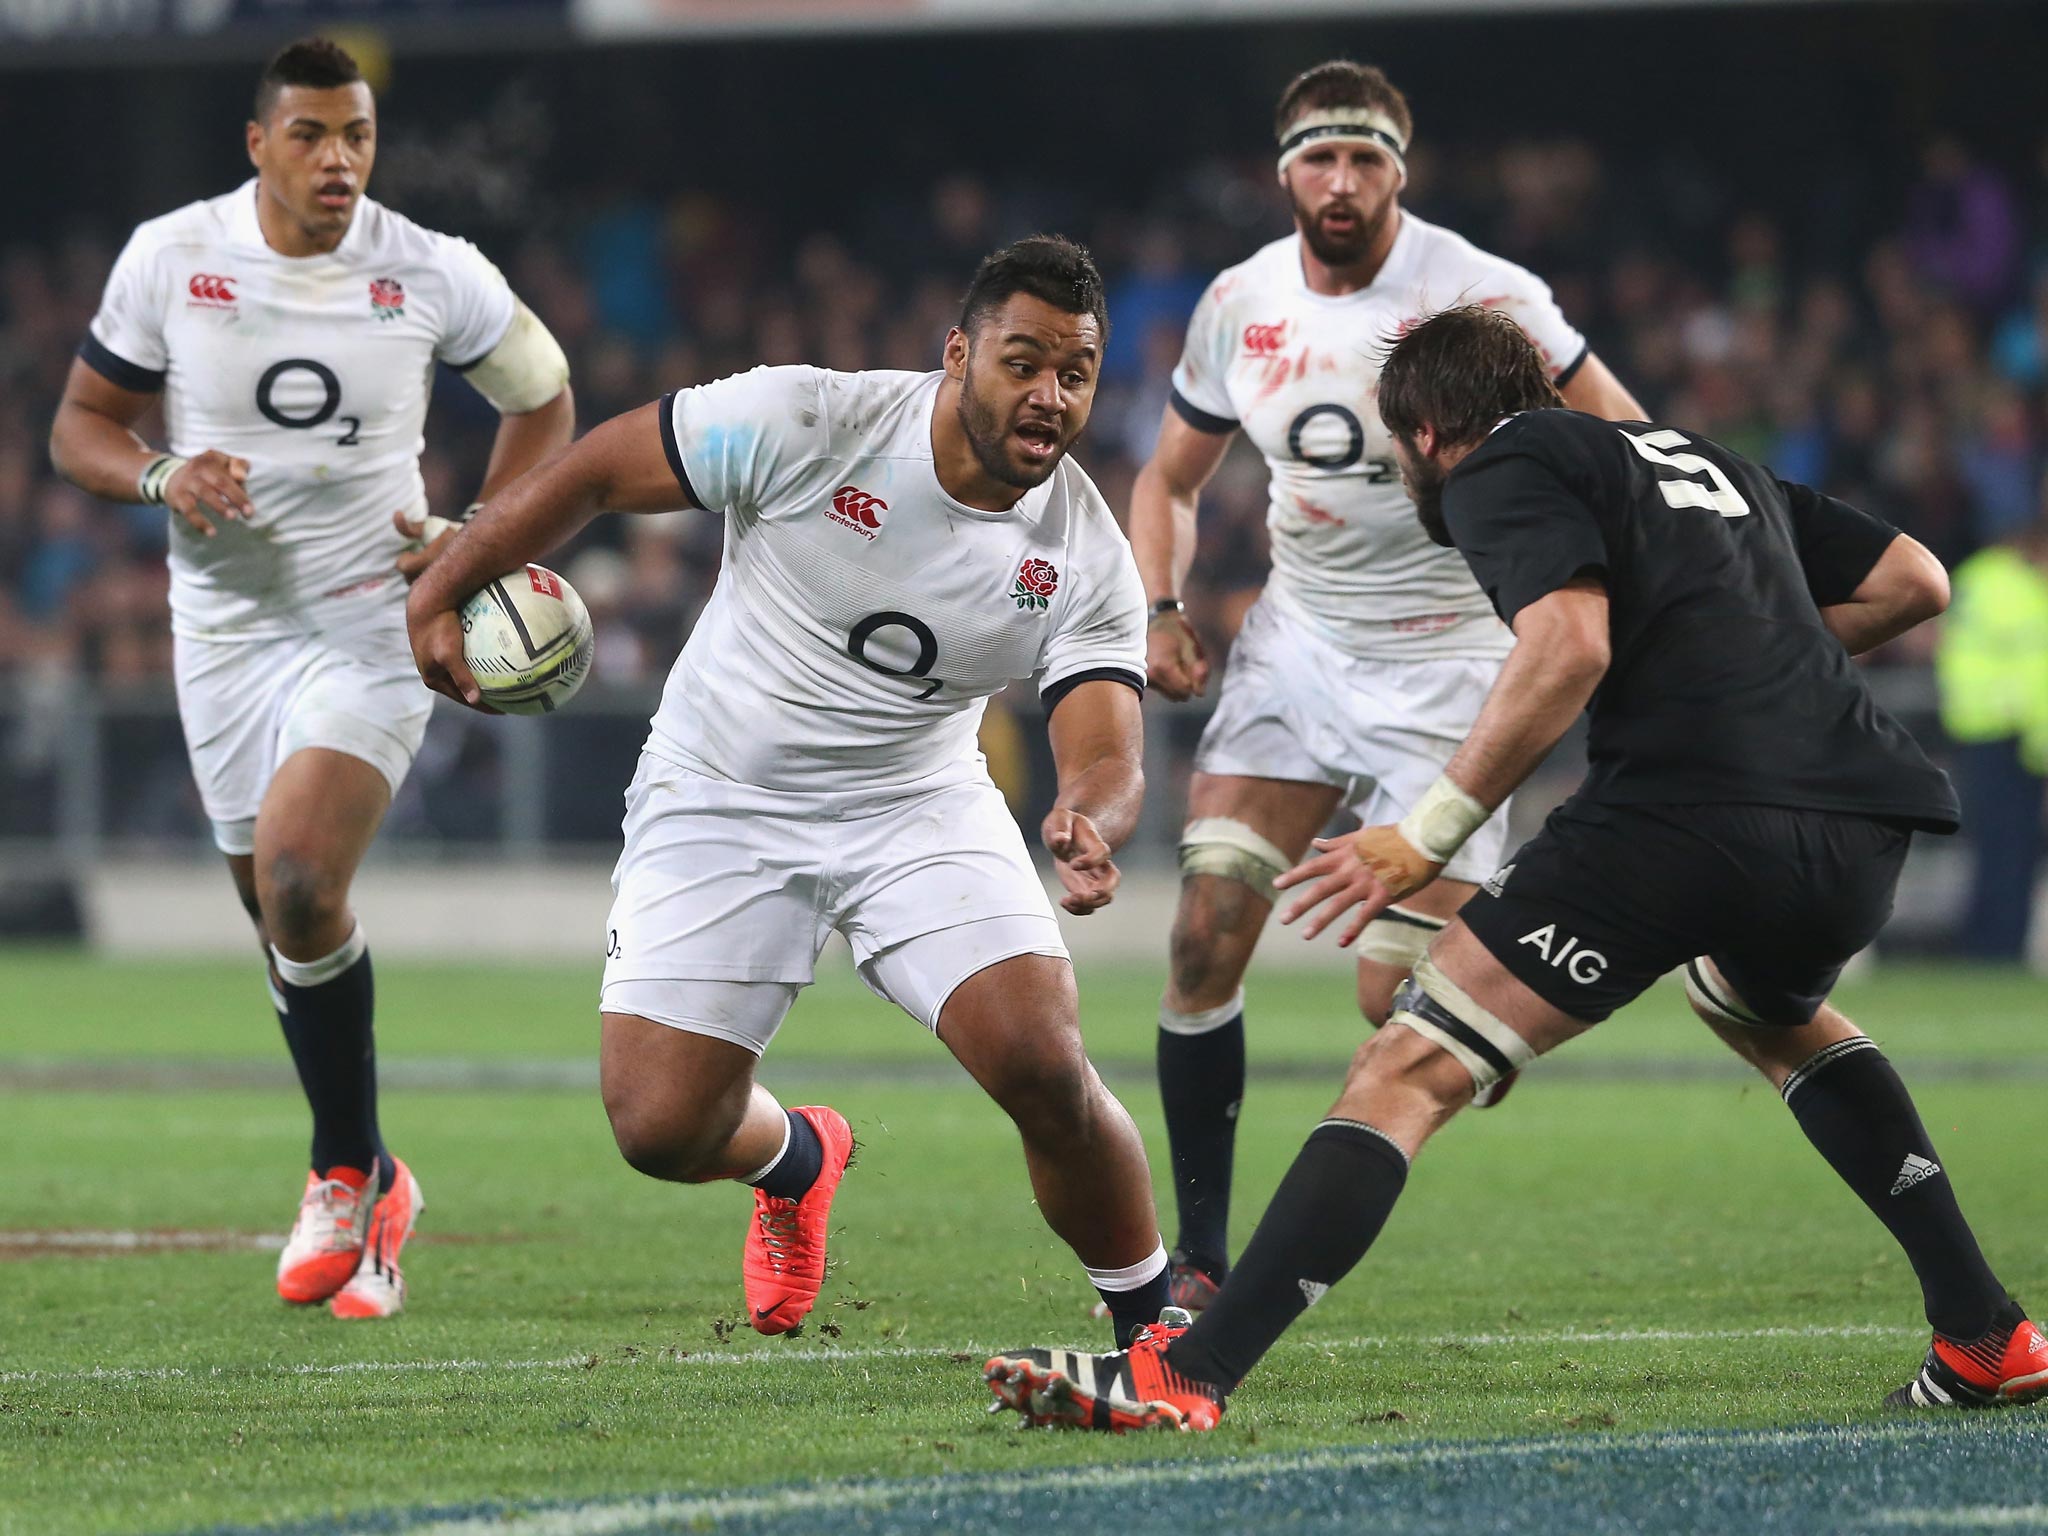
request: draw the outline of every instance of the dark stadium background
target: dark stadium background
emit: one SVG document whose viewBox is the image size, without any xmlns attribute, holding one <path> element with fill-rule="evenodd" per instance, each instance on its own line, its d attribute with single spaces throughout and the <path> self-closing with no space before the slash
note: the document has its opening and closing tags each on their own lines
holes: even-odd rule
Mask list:
<svg viewBox="0 0 2048 1536">
<path fill-rule="evenodd" d="M 1118 507 L 1150 444 L 1185 313 L 1209 276 L 1286 228 L 1269 167 L 1270 101 L 1292 71 L 1333 53 L 1381 62 L 1411 97 L 1419 126 L 1408 206 L 1537 271 L 1650 409 L 1881 512 L 1955 562 L 2041 513 L 2048 368 L 2048 126 L 2036 108 L 2048 13 L 2035 4 L 1870 4 L 1399 15 L 1380 20 L 577 44 L 540 13 L 354 33 L 379 80 L 383 143 L 371 193 L 430 224 L 476 238 L 566 342 L 584 424 L 674 387 L 768 361 L 928 367 L 974 258 L 1006 237 L 1054 227 L 1091 242 L 1110 274 L 1116 337 L 1084 460 Z M 13 150 L 0 252 L 0 646 L 20 660 L 0 694 L 0 840 L 58 869 L 112 846 L 204 855 L 201 826 L 169 707 L 160 514 L 93 504 L 52 477 L 42 442 L 61 378 L 119 242 L 136 221 L 235 184 L 250 76 L 276 28 L 209 37 L 0 44 L 0 126 Z M 573 722 L 525 734 L 443 712 L 385 844 L 443 841 L 529 852 L 570 843 L 603 856 L 651 697 L 716 574 L 717 523 L 679 519 L 604 521 L 557 561 L 591 600 L 602 635 L 596 683 Z M 1219 649 L 1263 577 L 1263 472 L 1242 450 L 1208 493 L 1191 605 Z M 429 430 L 428 482 L 438 504 L 466 500 L 488 444 L 489 411 L 446 377 Z M 1200 711 L 1157 713 L 1153 805 L 1136 862 L 1165 855 Z M 1874 662 L 1885 699 L 1938 743 L 1929 636 L 1918 633 Z M 1901 938 L 1944 943 L 1964 874 L 1952 850 L 1939 850 L 1902 916 Z M 1046 770 L 1027 699 L 1010 745 L 1022 810 L 1043 798 Z"/>
</svg>

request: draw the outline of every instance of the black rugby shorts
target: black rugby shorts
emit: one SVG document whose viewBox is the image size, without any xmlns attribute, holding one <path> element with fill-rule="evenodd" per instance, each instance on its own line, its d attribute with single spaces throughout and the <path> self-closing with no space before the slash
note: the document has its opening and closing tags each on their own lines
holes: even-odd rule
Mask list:
<svg viewBox="0 0 2048 1536">
<path fill-rule="evenodd" d="M 1904 826 L 1858 816 L 1756 805 L 1626 805 L 1574 800 L 1555 810 L 1542 828 L 1463 908 L 1460 917 L 1508 970 L 1554 1007 L 1580 1020 L 1598 1023 L 1673 969 L 1706 954 L 1746 1005 L 1768 1024 L 1795 1027 L 1810 1022 L 1849 960 L 1872 941 L 1889 917 L 1911 835 Z"/>
</svg>

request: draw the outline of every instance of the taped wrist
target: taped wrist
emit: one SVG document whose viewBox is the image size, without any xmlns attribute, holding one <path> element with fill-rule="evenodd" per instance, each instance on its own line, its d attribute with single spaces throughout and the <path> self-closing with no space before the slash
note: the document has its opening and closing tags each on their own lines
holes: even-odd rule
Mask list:
<svg viewBox="0 0 2048 1536">
<path fill-rule="evenodd" d="M 1491 810 L 1443 774 L 1430 787 L 1416 805 L 1396 826 L 1400 835 L 1435 864 L 1446 864 L 1490 816 Z"/>
<path fill-rule="evenodd" d="M 141 502 L 152 505 L 163 505 L 169 480 L 190 461 L 186 458 L 170 453 L 161 453 L 152 458 L 143 468 L 138 476 L 137 489 Z"/>
</svg>

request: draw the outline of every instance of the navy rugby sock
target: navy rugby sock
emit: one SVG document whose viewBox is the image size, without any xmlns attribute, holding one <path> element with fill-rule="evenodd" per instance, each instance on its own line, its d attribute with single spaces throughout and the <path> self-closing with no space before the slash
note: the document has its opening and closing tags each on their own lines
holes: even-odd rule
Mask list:
<svg viewBox="0 0 2048 1536">
<path fill-rule="evenodd" d="M 1171 1303 L 1171 1269 L 1162 1246 L 1145 1260 L 1125 1271 L 1088 1271 L 1111 1317 L 1116 1348 L 1122 1349 L 1127 1347 L 1138 1328 L 1157 1322 L 1162 1310 Z M 1135 1274 L 1143 1274 L 1149 1268 L 1149 1275 L 1128 1288 L 1117 1288 L 1127 1285 Z"/>
<path fill-rule="evenodd" d="M 377 1172 L 380 1193 L 390 1188 L 396 1168 L 384 1146 L 379 1131 L 373 1022 L 375 982 L 366 943 L 359 925 L 339 951 L 312 962 L 295 962 L 271 950 L 279 1019 L 314 1121 L 309 1165 L 323 1177 L 335 1166 Z"/>
<path fill-rule="evenodd" d="M 796 1201 L 809 1191 L 822 1170 L 824 1147 L 815 1129 L 807 1119 L 793 1111 L 785 1110 L 788 1131 L 782 1152 L 754 1174 L 739 1180 L 776 1198 Z"/>
<path fill-rule="evenodd" d="M 1181 1254 L 1220 1283 L 1229 1267 L 1228 1230 L 1236 1127 L 1245 1087 L 1246 1059 L 1242 993 L 1221 1008 L 1184 1016 L 1162 1008 L 1156 1051 L 1156 1064 L 1169 1141 Z"/>
<path fill-rule="evenodd" d="M 1357 1264 L 1375 1240 L 1405 1185 L 1409 1162 L 1402 1150 L 1376 1129 L 1353 1121 L 1333 1119 L 1322 1122 L 1307 1139 L 1218 1297 L 1166 1351 L 1167 1363 L 1185 1375 L 1232 1391 L 1288 1327 Z"/>
<path fill-rule="evenodd" d="M 1973 1340 L 1984 1334 L 2008 1298 L 1980 1250 L 1904 1083 L 1872 1040 L 1857 1036 L 1823 1048 L 1793 1073 L 1780 1091 L 1807 1138 L 1899 1242 L 1922 1285 L 1926 1316 L 1933 1329 L 1954 1339 Z"/>
</svg>

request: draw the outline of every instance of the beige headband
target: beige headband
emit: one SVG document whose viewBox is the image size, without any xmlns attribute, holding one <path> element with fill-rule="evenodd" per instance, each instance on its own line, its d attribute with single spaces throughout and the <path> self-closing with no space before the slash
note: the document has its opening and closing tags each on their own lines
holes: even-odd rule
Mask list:
<svg viewBox="0 0 2048 1536">
<path fill-rule="evenodd" d="M 1283 176 L 1293 160 L 1311 146 L 1325 142 L 1369 143 L 1390 155 L 1405 182 L 1406 176 L 1405 145 L 1393 120 L 1383 113 L 1368 108 L 1342 107 L 1310 112 L 1295 120 L 1280 142 L 1278 169 Z"/>
</svg>

